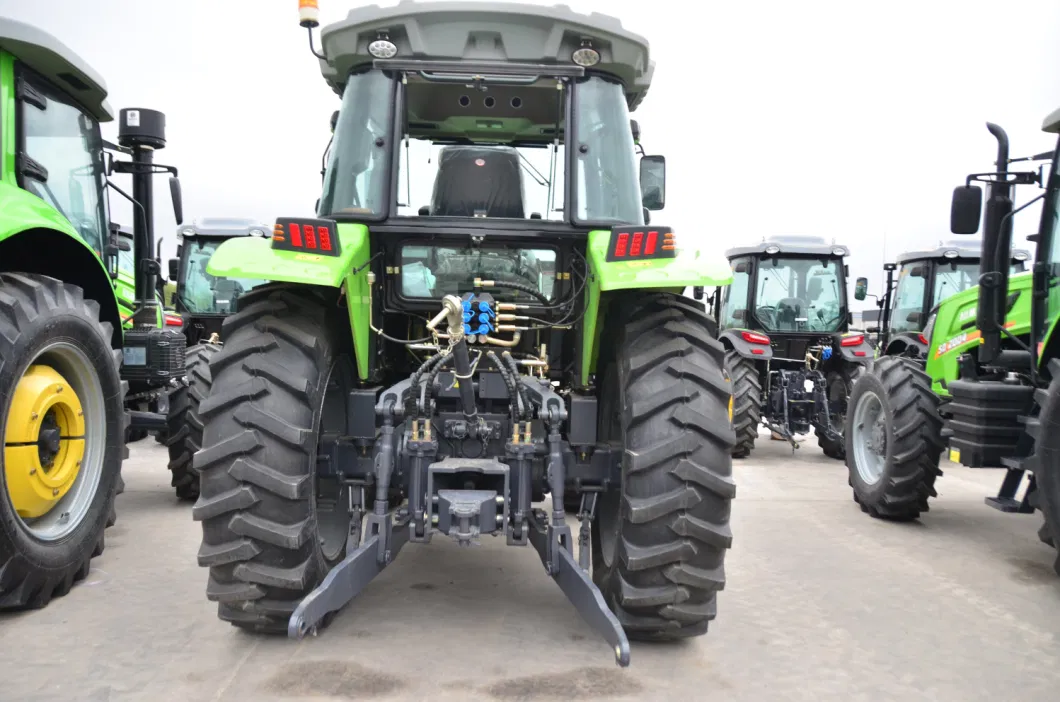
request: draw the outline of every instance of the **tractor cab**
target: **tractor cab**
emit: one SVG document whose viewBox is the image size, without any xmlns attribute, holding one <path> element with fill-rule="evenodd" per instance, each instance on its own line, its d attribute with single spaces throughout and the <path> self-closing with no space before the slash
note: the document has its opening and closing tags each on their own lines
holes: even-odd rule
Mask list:
<svg viewBox="0 0 1060 702">
<path fill-rule="evenodd" d="M 881 312 L 880 325 L 866 331 L 879 334 L 878 348 L 881 354 L 926 357 L 930 336 L 923 333 L 929 319 L 943 301 L 958 293 L 978 285 L 980 261 L 980 248 L 975 241 L 959 239 L 942 242 L 933 250 L 910 251 L 899 255 L 894 263 L 885 265 L 886 279 L 884 294 L 875 301 Z M 1021 249 L 1012 251 L 1009 273 L 1015 275 L 1025 272 L 1030 253 Z M 867 278 L 859 277 L 855 285 L 855 299 L 861 301 L 867 298 Z"/>
<path fill-rule="evenodd" d="M 221 277 L 208 273 L 207 266 L 210 258 L 221 244 L 232 238 L 248 236 L 265 237 L 270 228 L 252 219 L 226 218 L 203 218 L 177 228 L 177 256 L 168 261 L 169 280 L 176 285 L 173 299 L 174 309 L 184 319 L 184 331 L 189 349 L 216 334 L 220 334 L 223 319 L 237 310 L 237 301 L 240 295 L 267 281 L 261 279 Z"/>
</svg>

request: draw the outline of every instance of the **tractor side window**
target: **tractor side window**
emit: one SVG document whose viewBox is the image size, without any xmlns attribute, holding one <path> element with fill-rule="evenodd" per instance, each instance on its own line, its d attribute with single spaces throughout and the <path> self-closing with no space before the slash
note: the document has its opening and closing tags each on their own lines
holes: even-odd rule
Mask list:
<svg viewBox="0 0 1060 702">
<path fill-rule="evenodd" d="M 923 311 L 926 282 L 925 273 L 927 267 L 923 264 L 914 264 L 903 265 L 899 273 L 899 279 L 895 293 L 891 318 L 891 331 L 896 332 L 910 332 L 919 331 L 922 327 L 922 321 L 920 317 Z"/>
<path fill-rule="evenodd" d="M 394 81 L 375 70 L 350 76 L 344 89 L 342 103 L 325 174 L 318 215 L 358 215 L 374 218 L 386 214 L 387 186 L 387 163 L 390 151 L 388 140 Z"/>
<path fill-rule="evenodd" d="M 579 222 L 618 224 L 643 224 L 643 213 L 639 179 L 639 168 L 634 147 L 627 104 L 622 85 L 597 77 L 592 77 L 577 84 L 575 92 L 575 118 L 577 146 L 574 165 L 577 170 L 576 217 Z"/>
<path fill-rule="evenodd" d="M 731 265 L 733 272 L 733 282 L 724 289 L 722 297 L 722 309 L 720 315 L 722 322 L 722 328 L 739 328 L 748 326 L 747 304 L 750 275 L 750 261 L 747 257 L 732 260 Z"/>
<path fill-rule="evenodd" d="M 41 81 L 30 79 L 31 86 L 44 98 L 44 108 L 23 99 L 19 105 L 23 153 L 19 168 L 21 176 L 20 185 L 46 202 L 66 218 L 88 245 L 101 255 L 107 229 L 107 215 L 104 195 L 105 177 L 102 140 L 98 123 L 75 104 L 70 98 Z"/>
</svg>

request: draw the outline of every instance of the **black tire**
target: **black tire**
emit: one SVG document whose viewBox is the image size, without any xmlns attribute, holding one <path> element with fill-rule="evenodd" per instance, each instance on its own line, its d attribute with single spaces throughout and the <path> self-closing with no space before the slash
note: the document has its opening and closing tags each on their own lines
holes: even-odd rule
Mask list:
<svg viewBox="0 0 1060 702">
<path fill-rule="evenodd" d="M 201 494 L 193 509 L 194 520 L 202 522 L 203 540 L 198 555 L 198 565 L 209 568 L 206 598 L 218 602 L 218 617 L 241 628 L 270 633 L 284 633 L 294 607 L 344 555 L 348 520 L 341 526 L 338 546 L 330 539 L 326 555 L 321 542 L 323 518 L 328 516 L 317 503 L 316 456 L 325 389 L 331 378 L 350 377 L 341 370 L 349 367 L 349 357 L 341 353 L 350 335 L 333 302 L 303 287 L 275 285 L 254 290 L 240 300 L 240 310 L 223 323 L 224 348 L 209 360 L 213 383 L 211 394 L 200 403 L 199 412 L 204 423 L 203 446 L 193 459 L 200 478 Z M 345 425 L 345 400 L 330 408 L 325 416 Z"/>
<path fill-rule="evenodd" d="M 862 375 L 856 382 L 850 396 L 844 434 L 849 481 L 856 501 L 863 511 L 874 517 L 901 520 L 915 519 L 928 510 L 928 499 L 937 495 L 933 485 L 941 472 L 938 467 L 944 444 L 941 434 L 942 420 L 938 410 L 940 398 L 931 390 L 931 378 L 914 362 L 902 358 L 884 356 L 875 362 L 872 371 Z M 859 403 L 870 393 L 880 401 L 884 422 L 881 437 L 886 444 L 880 476 L 874 482 L 867 479 L 858 468 L 859 454 L 855 449 L 856 427 Z"/>
<path fill-rule="evenodd" d="M 724 372 L 724 348 L 711 332 L 707 315 L 674 296 L 657 294 L 641 298 L 617 332 L 615 358 L 605 365 L 599 436 L 624 451 L 621 488 L 601 494 L 592 528 L 593 579 L 632 640 L 666 640 L 702 635 L 716 614 L 716 595 L 724 586 L 724 555 L 731 545 L 730 504 L 735 494 L 731 451 L 736 439 L 728 418 L 730 387 Z"/>
<path fill-rule="evenodd" d="M 7 470 L 18 470 L 12 465 L 0 468 L 0 609 L 40 608 L 67 592 L 89 572 L 90 560 L 104 551 L 104 531 L 115 519 L 114 500 L 122 463 L 127 454 L 124 439 L 129 420 L 123 404 L 128 385 L 120 379 L 121 352 L 111 348 L 112 326 L 100 320 L 99 304 L 84 297 L 83 289 L 40 274 L 1 273 L 0 278 L 0 437 L 6 436 L 15 387 L 31 365 L 47 366 L 59 373 L 78 397 L 86 414 L 102 414 L 97 444 L 93 448 L 91 432 L 86 434 L 85 459 L 68 491 L 50 511 L 33 521 L 33 528 L 42 529 L 44 520 L 59 509 L 81 514 L 71 528 L 54 525 L 51 539 L 45 540 L 31 533 L 29 523 L 17 514 L 9 491 Z M 89 490 L 78 508 L 77 492 Z M 5 445 L 0 464 L 7 462 L 9 446 Z M 99 473 L 94 476 L 89 472 L 94 464 Z M 98 456 L 98 463 L 88 456 Z"/>
<path fill-rule="evenodd" d="M 829 410 L 833 413 L 831 417 L 833 424 L 842 431 L 845 425 L 845 420 L 849 398 L 855 382 L 864 372 L 864 365 L 842 362 L 825 374 L 826 384 L 829 400 Z M 846 455 L 845 440 L 832 441 L 818 434 L 818 444 L 826 456 L 839 460 L 844 460 Z"/>
<path fill-rule="evenodd" d="M 1035 393 L 1041 407 L 1038 419 L 1038 439 L 1031 459 L 1036 483 L 1035 505 L 1042 513 L 1044 522 L 1039 532 L 1039 539 L 1056 549 L 1060 545 L 1055 537 L 1060 534 L 1060 360 L 1051 359 L 1047 366 L 1051 376 L 1051 381 L 1047 390 Z M 1054 562 L 1054 571 L 1060 576 L 1060 552 Z"/>
<path fill-rule="evenodd" d="M 196 500 L 199 495 L 199 477 L 193 469 L 193 456 L 202 447 L 203 433 L 203 423 L 199 413 L 199 408 L 203 400 L 208 396 L 212 386 L 212 378 L 209 366 L 210 359 L 221 350 L 221 345 L 206 343 L 191 347 L 186 354 L 187 385 L 181 385 L 170 393 L 167 425 L 169 462 L 168 467 L 171 473 L 171 485 L 180 500 Z"/>
<path fill-rule="evenodd" d="M 730 377 L 733 399 L 732 425 L 737 439 L 732 451 L 732 456 L 736 458 L 747 457 L 753 450 L 761 419 L 761 385 L 758 367 L 752 359 L 743 357 L 733 350 L 725 353 L 725 363 Z"/>
</svg>

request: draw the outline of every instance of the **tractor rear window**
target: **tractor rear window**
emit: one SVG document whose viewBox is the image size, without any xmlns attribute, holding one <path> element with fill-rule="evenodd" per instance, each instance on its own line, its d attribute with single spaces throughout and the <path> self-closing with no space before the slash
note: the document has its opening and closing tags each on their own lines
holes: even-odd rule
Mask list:
<svg viewBox="0 0 1060 702">
<path fill-rule="evenodd" d="M 418 298 L 438 298 L 448 294 L 460 295 L 474 290 L 474 280 L 478 278 L 527 286 L 548 298 L 552 297 L 556 271 L 556 251 L 548 249 L 526 249 L 502 247 L 488 247 L 466 248 L 420 245 L 408 245 L 401 248 L 401 289 L 403 297 Z M 489 292 L 501 300 L 530 300 L 534 297 L 524 291 L 498 286 Z"/>
<path fill-rule="evenodd" d="M 829 332 L 838 330 L 843 321 L 844 309 L 842 292 L 843 280 L 843 269 L 839 258 L 820 259 L 808 257 L 779 257 L 763 259 L 758 266 L 755 314 L 767 331 L 782 332 L 816 331 Z"/>
</svg>

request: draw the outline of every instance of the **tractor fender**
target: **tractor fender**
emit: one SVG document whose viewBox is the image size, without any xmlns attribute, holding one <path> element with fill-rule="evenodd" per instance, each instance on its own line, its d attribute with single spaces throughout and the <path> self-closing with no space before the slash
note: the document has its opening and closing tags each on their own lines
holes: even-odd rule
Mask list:
<svg viewBox="0 0 1060 702">
<path fill-rule="evenodd" d="M 847 362 L 868 365 L 873 361 L 875 354 L 875 350 L 867 340 L 866 336 L 859 332 L 849 332 L 839 336 L 834 343 L 834 349 L 843 360 Z M 842 339 L 856 336 L 861 336 L 861 343 L 853 346 L 842 346 Z"/>
<path fill-rule="evenodd" d="M 920 358 L 927 358 L 927 345 L 920 340 L 917 334 L 903 333 L 890 341 L 884 351 L 884 355 L 894 356 L 897 355 L 908 355 L 910 349 L 917 349 L 916 356 Z"/>
<path fill-rule="evenodd" d="M 758 361 L 766 361 L 772 359 L 773 354 L 771 345 L 749 343 L 743 337 L 742 332 L 749 330 L 735 329 L 726 329 L 720 335 L 720 339 L 727 350 L 733 350 L 742 357 Z M 753 332 L 764 336 L 760 332 Z"/>
</svg>

